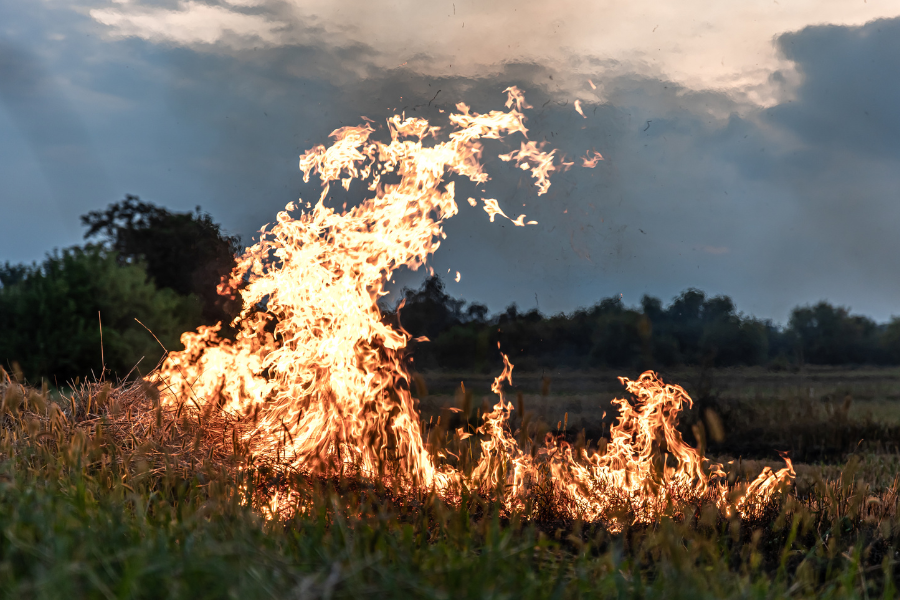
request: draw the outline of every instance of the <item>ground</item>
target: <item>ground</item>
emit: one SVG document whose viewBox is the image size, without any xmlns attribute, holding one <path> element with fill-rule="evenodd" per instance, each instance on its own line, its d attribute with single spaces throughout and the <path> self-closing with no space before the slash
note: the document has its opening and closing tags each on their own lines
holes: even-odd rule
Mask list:
<svg viewBox="0 0 900 600">
<path fill-rule="evenodd" d="M 893 432 L 900 422 L 900 369 L 806 369 L 793 373 L 739 368 L 726 371 L 685 370 L 662 373 L 667 382 L 683 384 L 698 402 L 683 418 L 685 437 L 708 446 L 708 454 L 725 461 L 732 476 L 757 474 L 764 465 L 780 466 L 776 450 L 791 450 L 797 460 L 797 485 L 751 518 L 728 516 L 707 503 L 674 508 L 656 523 L 611 530 L 602 524 L 563 519 L 550 511 L 528 518 L 502 513 L 488 496 L 471 495 L 452 506 L 428 494 L 409 496 L 359 480 L 288 477 L 247 456 L 236 471 L 217 452 L 189 408 L 173 419 L 153 409 L 153 398 L 140 385 L 122 389 L 88 385 L 63 398 L 5 383 L 0 388 L 0 598 L 356 598 L 360 597 L 483 598 L 854 598 L 895 597 L 898 580 L 900 461 Z M 611 421 L 610 398 L 624 394 L 615 376 L 638 373 L 515 373 L 510 398 L 548 427 L 576 438 L 581 427 L 596 444 Z M 448 408 L 468 408 L 470 421 L 490 402 L 489 375 L 424 372 L 415 386 L 426 423 L 439 417 L 465 424 L 463 413 Z M 306 500 L 293 516 L 275 516 L 265 507 L 272 490 L 288 486 Z M 717 418 L 725 437 L 714 440 Z"/>
</svg>

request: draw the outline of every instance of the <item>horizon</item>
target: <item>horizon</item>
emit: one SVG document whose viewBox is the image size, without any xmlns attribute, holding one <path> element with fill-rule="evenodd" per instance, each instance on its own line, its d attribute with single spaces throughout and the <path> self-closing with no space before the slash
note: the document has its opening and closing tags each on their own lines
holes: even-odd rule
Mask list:
<svg viewBox="0 0 900 600">
<path fill-rule="evenodd" d="M 537 296 L 535 306 L 520 306 L 514 301 L 498 308 L 493 308 L 477 300 L 471 300 L 449 293 L 447 285 L 453 281 L 451 273 L 443 274 L 437 273 L 430 277 L 423 271 L 411 272 L 402 268 L 389 286 L 390 294 L 384 298 L 392 299 L 385 308 L 391 312 L 395 311 L 405 292 L 418 290 L 428 278 L 436 277 L 450 297 L 463 302 L 465 306 L 480 305 L 488 307 L 488 320 L 497 319 L 510 308 L 515 306 L 521 315 L 536 310 L 542 318 L 568 317 L 580 311 L 586 311 L 609 299 L 616 299 L 615 295 L 596 298 L 591 303 L 575 307 L 569 310 L 550 313 L 541 310 Z M 733 300 L 728 294 L 713 294 L 695 287 L 687 287 L 669 298 L 662 298 L 649 294 L 644 294 L 635 300 L 630 302 L 625 299 L 624 295 L 619 294 L 624 309 L 642 312 L 641 301 L 645 296 L 662 301 L 663 308 L 667 308 L 687 291 L 699 291 L 708 299 L 723 297 Z M 835 308 L 847 310 L 850 316 L 860 316 L 870 319 L 880 326 L 888 323 L 899 316 L 893 314 L 886 320 L 880 321 L 870 316 L 853 311 L 851 306 L 835 304 L 825 297 L 816 301 L 796 305 L 790 309 L 811 307 L 822 302 L 829 304 Z M 742 318 L 748 318 L 772 325 L 779 329 L 789 328 L 789 318 L 782 322 L 742 311 L 735 302 L 735 314 Z M 29 263 L 14 263 L 5 260 L 0 266 L 12 266 L 21 265 L 32 268 L 40 267 L 42 260 L 37 260 Z M 45 257 L 69 248 L 56 247 L 45 253 Z M 101 245 L 105 242 L 91 242 L 84 240 L 82 244 L 76 244 L 75 247 L 87 245 Z M 199 214 L 210 214 L 201 209 Z M 443 278 L 450 277 L 449 283 Z M 420 279 L 419 283 L 410 283 Z M 406 284 L 398 283 L 405 280 Z M 425 278 L 419 277 L 425 273 Z M 203 207 L 197 206 L 195 210 Z"/>
</svg>

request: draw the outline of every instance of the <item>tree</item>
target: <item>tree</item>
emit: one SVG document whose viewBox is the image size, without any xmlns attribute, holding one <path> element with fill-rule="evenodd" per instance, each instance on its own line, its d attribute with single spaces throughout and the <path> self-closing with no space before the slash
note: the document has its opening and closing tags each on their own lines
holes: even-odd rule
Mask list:
<svg viewBox="0 0 900 600">
<path fill-rule="evenodd" d="M 836 307 L 823 300 L 813 306 L 797 307 L 792 312 L 789 324 L 789 330 L 792 335 L 804 361 L 815 364 L 859 364 L 877 361 L 879 329 L 875 322 L 866 317 L 849 314 L 847 307 Z"/>
<path fill-rule="evenodd" d="M 900 364 L 900 317 L 892 316 L 891 320 L 884 328 L 882 336 L 882 343 L 884 350 L 884 361 L 893 364 Z"/>
<path fill-rule="evenodd" d="M 14 363 L 18 363 L 26 377 L 36 383 L 45 378 L 63 383 L 77 377 L 100 376 L 102 371 L 100 319 L 102 322 L 102 354 L 106 366 L 114 376 L 124 377 L 141 361 L 135 372 L 150 372 L 164 352 L 152 334 L 134 319 L 139 319 L 168 350 L 178 349 L 180 334 L 196 325 L 201 310 L 196 297 L 183 297 L 168 289 L 158 289 L 149 278 L 142 263 L 118 264 L 116 254 L 96 244 L 52 253 L 40 264 L 16 269 L 17 279 L 0 287 L 0 364 L 8 369 Z"/>
<path fill-rule="evenodd" d="M 437 275 L 426 279 L 418 290 L 404 290 L 404 305 L 398 310 L 400 322 L 405 330 L 415 337 L 424 336 L 433 339 L 439 334 L 463 322 L 463 308 L 466 301 L 454 299 L 445 292 L 444 284 Z"/>
<path fill-rule="evenodd" d="M 623 306 L 621 310 L 603 312 L 598 317 L 593 338 L 593 346 L 591 350 L 591 361 L 593 365 L 623 368 L 639 364 L 644 354 L 644 337 L 641 330 L 643 315 L 633 310 L 626 310 Z"/>
<path fill-rule="evenodd" d="M 28 266 L 19 264 L 17 265 L 11 265 L 8 261 L 2 266 L 0 266 L 0 287 L 8 287 L 17 283 L 23 280 L 29 271 Z"/>
<path fill-rule="evenodd" d="M 176 213 L 140 200 L 138 196 L 127 194 L 125 200 L 112 204 L 104 210 L 93 211 L 81 217 L 82 223 L 88 228 L 84 239 L 99 238 L 105 247 L 115 252 L 121 264 L 144 263 L 148 273 L 158 287 L 170 289 L 181 295 L 195 294 L 201 300 L 203 321 L 210 324 L 220 321 L 228 324 L 241 308 L 238 299 L 219 296 L 217 287 L 236 265 L 235 256 L 241 249 L 239 237 L 226 235 L 207 213 L 201 213 L 199 205 L 194 213 Z"/>
</svg>

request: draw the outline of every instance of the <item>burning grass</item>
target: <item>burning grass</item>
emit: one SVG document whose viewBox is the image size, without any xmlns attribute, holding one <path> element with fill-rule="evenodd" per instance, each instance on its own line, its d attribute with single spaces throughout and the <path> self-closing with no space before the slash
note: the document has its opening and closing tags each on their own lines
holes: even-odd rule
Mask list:
<svg viewBox="0 0 900 600">
<path fill-rule="evenodd" d="M 777 470 L 780 466 L 777 451 L 786 451 L 795 462 L 832 464 L 845 460 L 849 450 L 885 458 L 879 468 L 890 478 L 899 468 L 896 460 L 900 439 L 900 410 L 897 368 L 857 368 L 807 367 L 796 372 L 776 372 L 760 367 L 716 369 L 684 368 L 661 373 L 665 379 L 681 383 L 694 401 L 694 406 L 683 411 L 681 420 L 689 444 L 706 449 L 706 454 L 724 462 L 741 457 L 758 472 L 765 464 Z M 585 371 L 564 370 L 519 373 L 509 394 L 517 406 L 510 425 L 515 429 L 521 427 L 527 413 L 527 427 L 556 432 L 560 425 L 571 443 L 581 437 L 594 443 L 609 436 L 610 427 L 618 416 L 612 400 L 621 394 L 621 386 L 615 377 L 622 373 L 610 370 Z M 491 379 L 481 373 L 428 371 L 414 374 L 419 383 L 415 388 L 424 420 L 445 419 L 457 408 L 472 414 L 490 411 Z M 692 426 L 703 424 L 702 441 L 695 435 Z M 720 426 L 709 422 L 709 410 Z M 465 395 L 460 390 L 461 380 L 465 386 Z"/>
<path fill-rule="evenodd" d="M 184 351 L 169 353 L 157 374 L 162 406 L 180 413 L 190 403 L 205 416 L 225 419 L 221 448 L 225 445 L 229 420 L 233 447 L 263 460 L 322 477 L 350 472 L 413 495 L 425 489 L 452 505 L 473 491 L 494 498 L 508 515 L 531 513 L 535 496 L 551 492 L 565 516 L 621 528 L 632 522 L 650 523 L 689 504 L 712 500 L 720 510 L 750 515 L 793 477 L 790 461 L 777 472 L 767 469 L 750 483 L 726 485 L 722 465 L 707 460 L 685 442 L 677 428 L 679 413 L 692 402 L 683 389 L 648 371 L 635 380 L 620 379 L 634 399 L 615 401 L 620 416 L 603 451 L 594 451 L 551 435 L 516 437 L 509 424 L 515 407 L 504 398 L 505 386 L 511 385 L 513 366 L 501 351 L 504 367 L 490 388 L 497 400 L 476 428 L 455 430 L 459 442 L 474 437 L 478 442 L 451 446 L 445 436 L 430 436 L 421 424 L 406 364 L 409 333 L 385 321 L 378 304 L 398 268 L 423 268 L 444 239 L 443 223 L 459 212 L 455 190 L 460 179 L 484 187 L 491 178 L 481 165 L 485 141 L 523 135 L 519 148 L 498 158 L 532 174 L 539 197 L 549 191 L 551 174 L 573 166 L 542 143 L 527 140 L 527 104 L 521 91 L 511 86 L 503 109 L 480 115 L 461 102 L 450 116 L 448 134 L 423 119 L 396 115 L 386 121 L 389 140 L 380 140 L 372 123 L 335 129 L 331 146 L 318 145 L 299 158 L 305 181 L 317 175 L 323 188 L 317 203 L 289 204 L 241 258 L 222 290 L 240 291 L 244 309 L 232 324 L 238 333 L 233 340 L 220 337 L 218 325 L 183 334 Z M 332 184 L 348 190 L 355 184 L 365 184 L 369 195 L 353 207 L 337 210 L 328 204 Z M 537 223 L 507 216 L 494 198 L 480 198 L 491 222 L 500 216 L 521 227 Z M 274 500 L 277 510 L 297 510 L 295 498 L 278 494 Z"/>
<path fill-rule="evenodd" d="M 725 515 L 714 502 L 699 500 L 664 514 L 655 523 L 630 525 L 616 530 L 569 517 L 559 495 L 549 488 L 534 493 L 532 512 L 508 514 L 493 496 L 473 491 L 452 504 L 434 493 L 411 494 L 347 472 L 313 476 L 243 453 L 223 452 L 222 438 L 236 423 L 214 420 L 195 407 L 165 408 L 147 384 L 85 384 L 70 395 L 56 398 L 7 380 L 0 384 L 3 407 L 0 453 L 0 586 L 6 598 L 80 597 L 356 597 L 363 595 L 431 597 L 595 597 L 602 594 L 636 597 L 871 597 L 894 594 L 900 535 L 896 480 L 882 487 L 866 483 L 866 458 L 851 460 L 833 480 L 808 475 L 810 483 L 773 498 L 751 516 Z M 293 495 L 299 509 L 289 515 L 271 511 L 275 493 Z"/>
</svg>

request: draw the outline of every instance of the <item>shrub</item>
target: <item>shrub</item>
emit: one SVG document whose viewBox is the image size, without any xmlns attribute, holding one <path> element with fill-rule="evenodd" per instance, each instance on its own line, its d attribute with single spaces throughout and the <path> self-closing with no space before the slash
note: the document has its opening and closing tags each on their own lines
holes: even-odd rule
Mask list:
<svg viewBox="0 0 900 600">
<path fill-rule="evenodd" d="M 200 319 L 200 303 L 195 296 L 183 297 L 168 289 L 158 289 L 148 277 L 144 265 L 139 262 L 119 264 L 116 254 L 96 245 L 52 252 L 41 264 L 28 267 L 6 265 L 0 271 L 0 364 L 7 366 L 18 363 L 27 379 L 36 382 L 44 378 L 62 383 L 77 377 L 100 376 L 103 368 L 101 357 L 101 328 L 98 319 L 102 320 L 102 345 L 106 368 L 115 376 L 124 377 L 137 365 L 135 372 L 148 372 L 164 354 L 160 343 L 169 349 L 177 349 L 180 333 L 196 326 Z M 159 343 L 135 319 L 139 320 L 159 338 Z"/>
</svg>

